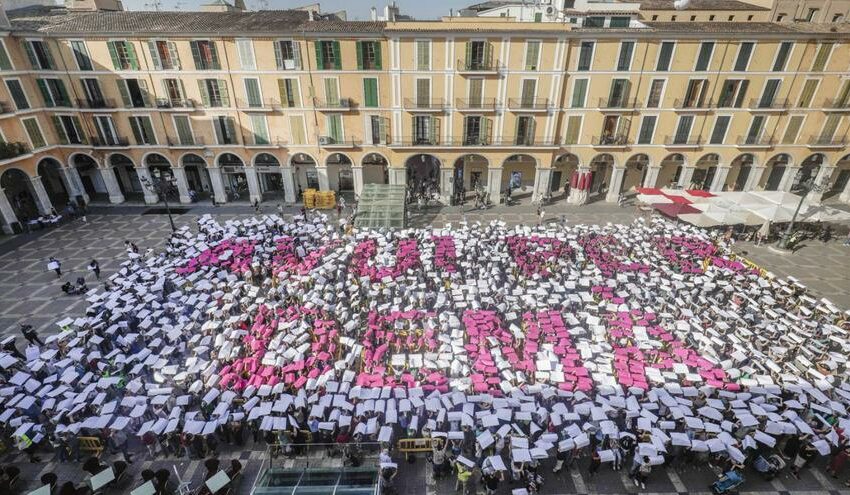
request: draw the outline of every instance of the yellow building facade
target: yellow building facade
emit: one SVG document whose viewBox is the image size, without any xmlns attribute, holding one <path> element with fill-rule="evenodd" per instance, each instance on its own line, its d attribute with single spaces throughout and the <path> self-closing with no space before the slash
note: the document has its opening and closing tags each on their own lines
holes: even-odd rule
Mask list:
<svg viewBox="0 0 850 495">
<path fill-rule="evenodd" d="M 509 187 L 514 194 L 582 203 L 596 199 L 612 201 L 635 188 L 669 186 L 710 190 L 789 190 L 809 177 L 826 186 L 823 195 L 850 202 L 850 158 L 846 146 L 850 117 L 850 54 L 847 25 L 757 22 L 646 22 L 644 28 L 577 28 L 555 23 L 519 23 L 507 18 L 446 18 L 439 21 L 366 22 L 312 21 L 306 12 L 99 12 L 13 18 L 0 36 L 0 140 L 0 209 L 5 230 L 29 217 L 63 207 L 70 198 L 118 203 L 133 199 L 154 204 L 159 198 L 142 185 L 154 175 L 174 177 L 181 203 L 208 196 L 220 203 L 238 200 L 295 202 L 307 187 L 358 194 L 365 183 L 408 184 L 435 189 L 446 204 L 460 190 L 484 189 L 495 203 Z M 569 180 L 579 171 L 593 171 L 589 195 L 568 194 Z"/>
</svg>

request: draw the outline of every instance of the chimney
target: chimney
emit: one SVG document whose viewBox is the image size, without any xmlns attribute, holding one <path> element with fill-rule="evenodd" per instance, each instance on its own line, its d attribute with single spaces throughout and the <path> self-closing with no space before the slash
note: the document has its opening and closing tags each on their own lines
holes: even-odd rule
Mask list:
<svg viewBox="0 0 850 495">
<path fill-rule="evenodd" d="M 234 4 L 233 5 L 235 10 L 238 11 L 243 12 L 247 11 L 246 5 L 243 0 L 234 0 Z"/>
<path fill-rule="evenodd" d="M 377 21 L 377 11 L 376 7 L 372 6 L 370 10 L 371 14 L 371 20 L 373 21 Z"/>
</svg>

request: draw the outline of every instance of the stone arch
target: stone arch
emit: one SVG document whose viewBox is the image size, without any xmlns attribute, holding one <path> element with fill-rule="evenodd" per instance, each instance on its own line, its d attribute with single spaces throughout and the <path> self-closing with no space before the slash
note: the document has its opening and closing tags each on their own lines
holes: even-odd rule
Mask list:
<svg viewBox="0 0 850 495">
<path fill-rule="evenodd" d="M 328 175 L 328 183 L 330 190 L 337 191 L 339 195 L 347 192 L 352 194 L 354 190 L 353 163 L 354 163 L 350 156 L 344 153 L 335 152 L 328 155 L 325 161 Z"/>
<path fill-rule="evenodd" d="M 59 160 L 51 156 L 47 156 L 40 159 L 36 167 L 36 170 L 53 208 L 57 210 L 61 210 L 62 206 L 67 204 L 71 198 L 71 188 L 66 183 L 66 178 L 62 170 L 62 165 Z"/>
<path fill-rule="evenodd" d="M 664 157 L 660 163 L 660 170 L 656 182 L 655 187 L 670 187 L 679 188 L 683 169 L 686 165 L 687 161 L 684 155 L 680 153 L 671 153 Z"/>
<path fill-rule="evenodd" d="M 290 165 L 293 169 L 296 185 L 297 197 L 301 199 L 304 189 L 319 189 L 319 182 L 317 166 L 318 162 L 310 153 L 298 152 L 290 155 L 289 160 Z"/>
<path fill-rule="evenodd" d="M 215 157 L 215 163 L 220 169 L 221 174 L 226 196 L 229 201 L 244 199 L 249 199 L 249 188 L 246 174 L 244 169 L 245 163 L 242 157 L 234 153 L 228 152 L 224 152 Z"/>
<path fill-rule="evenodd" d="M 209 173 L 208 164 L 205 158 L 197 153 L 187 152 L 180 156 L 178 160 L 180 167 L 184 169 L 186 176 L 187 183 L 191 197 L 193 192 L 200 197 L 208 197 L 213 194 L 212 182 Z"/>
<path fill-rule="evenodd" d="M 363 179 L 363 184 L 389 184 L 389 161 L 383 153 L 373 152 L 364 154 L 361 158 L 361 163 Z"/>
<path fill-rule="evenodd" d="M 808 182 L 814 182 L 817 178 L 819 173 L 822 168 L 828 166 L 828 163 L 826 155 L 822 153 L 813 153 L 805 158 L 801 163 L 799 169 L 796 173 L 790 189 L 792 191 L 797 191 L 804 184 Z"/>
<path fill-rule="evenodd" d="M 625 163 L 624 170 L 624 174 L 619 193 L 625 193 L 629 192 L 643 184 L 645 176 L 650 166 L 650 157 L 644 153 L 637 153 L 628 158 Z"/>
<path fill-rule="evenodd" d="M 433 154 L 421 153 L 409 156 L 405 162 L 406 178 L 406 182 L 408 190 L 408 201 L 416 201 L 419 196 L 424 194 L 427 198 L 439 193 L 439 173 L 442 161 Z"/>
<path fill-rule="evenodd" d="M 500 191 L 507 191 L 510 187 L 512 198 L 519 200 L 533 196 L 538 163 L 537 158 L 529 154 L 523 153 L 509 155 L 502 163 L 500 189 Z"/>
<path fill-rule="evenodd" d="M 143 186 L 140 180 L 133 159 L 127 155 L 122 153 L 110 153 L 105 160 L 105 163 L 114 170 L 120 191 L 124 195 L 126 199 L 137 200 L 141 200 L 143 196 Z"/>
<path fill-rule="evenodd" d="M 843 193 L 846 188 L 849 196 L 850 194 L 850 171 L 850 153 L 838 159 L 835 169 L 829 179 L 829 188 L 824 194 L 824 199 Z"/>
<path fill-rule="evenodd" d="M 69 160 L 70 166 L 74 167 L 80 179 L 82 188 L 92 201 L 107 201 L 109 198 L 109 193 L 101 170 L 101 166 L 97 159 L 86 153 L 76 152 L 69 155 Z"/>
<path fill-rule="evenodd" d="M 458 205 L 461 200 L 466 200 L 468 195 L 477 188 L 480 189 L 486 189 L 489 175 L 489 161 L 484 155 L 473 153 L 470 153 L 459 156 L 453 163 L 453 185 L 455 197 L 453 202 Z"/>
<path fill-rule="evenodd" d="M 717 173 L 717 169 L 721 162 L 721 156 L 717 153 L 708 153 L 700 157 L 696 162 L 690 183 L 686 185 L 688 189 L 694 189 L 708 191 L 711 186 L 715 176 Z"/>
<path fill-rule="evenodd" d="M 756 158 L 754 154 L 750 153 L 743 153 L 734 158 L 730 163 L 730 167 L 724 187 L 724 190 L 740 191 L 744 191 L 747 186 L 754 171 L 753 170 L 756 164 Z"/>
<path fill-rule="evenodd" d="M 573 174 L 581 167 L 581 160 L 579 156 L 573 153 L 564 153 L 557 156 L 553 162 L 552 167 L 552 175 L 550 179 L 550 191 L 553 196 L 557 196 L 557 191 L 562 189 L 563 193 L 562 199 L 566 199 L 569 194 L 569 187 Z"/>
<path fill-rule="evenodd" d="M 787 153 L 779 153 L 770 158 L 766 163 L 766 168 L 760 181 L 759 188 L 768 191 L 775 191 L 779 190 L 782 180 L 787 168 L 793 166 L 793 159 L 791 155 Z"/>
<path fill-rule="evenodd" d="M 613 169 L 616 165 L 616 161 L 613 155 L 609 153 L 600 153 L 593 157 L 589 165 L 590 170 L 592 173 L 590 187 L 588 191 L 588 198 L 592 198 L 598 196 L 604 197 L 608 190 Z"/>
<path fill-rule="evenodd" d="M 23 223 L 40 215 L 40 210 L 37 198 L 37 194 L 33 186 L 31 178 L 24 170 L 16 167 L 8 167 L 0 175 L 0 185 L 13 211 L 19 222 Z"/>
</svg>

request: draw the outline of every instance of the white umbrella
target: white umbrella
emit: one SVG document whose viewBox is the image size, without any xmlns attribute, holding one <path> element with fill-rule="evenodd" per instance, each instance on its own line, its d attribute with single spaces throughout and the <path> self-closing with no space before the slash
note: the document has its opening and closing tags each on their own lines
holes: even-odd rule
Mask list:
<svg viewBox="0 0 850 495">
<path fill-rule="evenodd" d="M 753 207 L 749 209 L 751 213 L 765 220 L 773 222 L 789 222 L 792 218 L 794 214 L 794 209 L 782 205 L 776 204 L 777 205 L 772 205 L 757 207 Z"/>
<path fill-rule="evenodd" d="M 636 201 L 647 204 L 668 204 L 674 202 L 667 197 L 663 195 L 658 195 L 636 194 Z"/>
<path fill-rule="evenodd" d="M 723 225 L 737 225 L 741 224 L 748 225 L 758 225 L 764 222 L 761 218 L 756 217 L 747 211 L 736 211 L 727 210 L 721 211 L 704 212 L 703 214 L 708 217 L 716 220 Z"/>
<path fill-rule="evenodd" d="M 850 213 L 832 207 L 824 206 L 820 206 L 818 207 L 812 207 L 800 212 L 799 218 L 805 221 L 816 221 L 839 222 L 850 221 Z"/>
<path fill-rule="evenodd" d="M 789 192 L 781 191 L 757 191 L 750 193 L 755 196 L 766 199 L 772 203 L 787 206 L 795 209 L 800 200 L 800 196 Z"/>
<path fill-rule="evenodd" d="M 678 216 L 678 218 L 695 226 L 700 227 L 711 227 L 716 226 L 722 224 L 716 219 L 712 218 L 708 216 L 703 213 L 693 213 L 691 214 L 682 214 Z"/>
</svg>

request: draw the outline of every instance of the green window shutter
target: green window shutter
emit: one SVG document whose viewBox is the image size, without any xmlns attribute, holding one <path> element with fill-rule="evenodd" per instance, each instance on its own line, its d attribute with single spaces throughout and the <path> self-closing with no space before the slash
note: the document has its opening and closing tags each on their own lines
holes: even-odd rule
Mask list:
<svg viewBox="0 0 850 495">
<path fill-rule="evenodd" d="M 32 68 L 35 69 L 39 69 L 40 67 L 30 42 L 22 39 L 21 44 L 26 54 Z"/>
<path fill-rule="evenodd" d="M 136 144 L 141 145 L 145 144 L 144 138 L 141 131 L 137 117 L 130 117 L 129 120 L 134 138 Z"/>
<path fill-rule="evenodd" d="M 70 98 L 66 88 L 63 80 L 57 78 L 56 83 L 56 87 L 59 93 L 61 101 L 62 106 L 71 106 Z"/>
<path fill-rule="evenodd" d="M 429 139 L 432 144 L 438 144 L 440 137 L 440 119 L 434 116 L 430 116 L 430 127 L 429 125 L 430 134 Z"/>
<path fill-rule="evenodd" d="M 55 106 L 55 102 L 54 102 L 51 94 L 50 93 L 45 80 L 43 79 L 36 79 L 37 85 L 41 93 L 44 103 L 45 107 L 51 107 Z"/>
<path fill-rule="evenodd" d="M 12 70 L 11 62 L 6 49 L 5 44 L 0 43 L 0 70 Z"/>
<path fill-rule="evenodd" d="M 486 42 L 484 46 L 484 59 L 483 59 L 485 67 L 489 67 L 492 63 L 492 58 L 493 48 L 492 43 Z"/>
<path fill-rule="evenodd" d="M 430 66 L 430 54 L 429 43 L 426 41 L 417 41 L 417 70 L 429 70 Z"/>
<path fill-rule="evenodd" d="M 364 42 L 359 41 L 357 42 L 356 43 L 356 49 L 357 67 L 358 71 L 363 69 L 363 46 Z"/>
<path fill-rule="evenodd" d="M 120 96 L 125 107 L 130 107 L 132 103 L 126 84 L 124 80 L 119 79 L 116 82 Z"/>
<path fill-rule="evenodd" d="M 278 70 L 283 70 L 284 68 L 283 55 L 281 47 L 281 41 L 276 41 L 273 43 L 275 56 L 276 66 Z"/>
<path fill-rule="evenodd" d="M 44 51 L 44 55 L 47 62 L 47 66 L 46 69 L 55 70 L 56 67 L 55 62 L 52 56 L 52 53 L 49 46 L 46 41 L 42 43 L 42 45 Z"/>
<path fill-rule="evenodd" d="M 799 102 L 798 107 L 803 108 L 808 108 L 811 104 L 814 94 L 816 90 L 818 81 L 813 79 L 810 79 L 805 82 L 800 98 Z"/>
<path fill-rule="evenodd" d="M 782 144 L 795 144 L 798 134 L 803 122 L 804 118 L 805 117 L 797 115 L 799 116 L 793 116 L 790 118 L 783 137 Z"/>
<path fill-rule="evenodd" d="M 222 67 L 220 67 L 219 59 L 217 53 L 217 47 L 215 41 L 209 41 L 209 46 L 211 58 L 211 62 L 212 66 L 210 68 L 214 70 L 218 70 Z"/>
<path fill-rule="evenodd" d="M 826 64 L 832 49 L 832 43 L 822 43 L 820 46 L 812 66 L 812 71 L 820 72 L 824 70 Z"/>
<path fill-rule="evenodd" d="M 76 131 L 80 140 L 82 144 L 87 144 L 88 140 L 82 128 L 80 119 L 76 116 L 72 116 L 71 118 Z"/>
<path fill-rule="evenodd" d="M 750 81 L 748 79 L 742 81 L 739 87 L 737 97 L 734 103 L 735 108 L 741 108 L 745 99 Z"/>
<path fill-rule="evenodd" d="M 136 54 L 135 47 L 132 42 L 126 41 L 125 40 L 125 44 L 127 52 L 128 59 L 130 67 L 134 70 L 139 70 L 138 60 Z"/>
<path fill-rule="evenodd" d="M 197 70 L 201 70 L 205 69 L 203 61 L 200 54 L 200 49 L 197 41 L 191 41 L 190 44 L 192 54 L 195 67 Z"/>
<path fill-rule="evenodd" d="M 167 45 L 169 53 L 171 59 L 172 69 L 177 69 L 177 70 L 181 69 L 180 59 L 176 43 L 168 41 Z"/>
<path fill-rule="evenodd" d="M 141 117 L 140 121 L 147 137 L 148 144 L 155 145 L 157 144 L 156 136 L 153 129 L 151 119 L 148 117 Z"/>
<path fill-rule="evenodd" d="M 315 53 L 317 68 L 317 70 L 324 70 L 324 63 L 322 49 L 322 41 L 315 41 L 314 44 Z"/>
<path fill-rule="evenodd" d="M 279 92 L 279 96 L 280 102 L 282 107 L 289 107 L 289 101 L 288 94 L 286 86 L 286 80 L 281 78 L 277 80 L 277 83 Z"/>
<path fill-rule="evenodd" d="M 481 124 L 479 128 L 479 142 L 483 144 L 489 144 L 491 135 L 492 125 L 492 119 L 488 118 L 481 118 Z"/>
<path fill-rule="evenodd" d="M 292 41 L 291 43 L 294 60 L 294 70 L 301 70 L 301 64 L 300 45 L 298 42 Z"/>
<path fill-rule="evenodd" d="M 374 44 L 375 62 L 375 66 L 376 70 L 382 70 L 382 50 L 380 41 L 375 41 Z"/>
<path fill-rule="evenodd" d="M 525 70 L 533 71 L 538 70 L 538 63 L 540 48 L 540 42 L 536 41 L 527 42 L 526 59 L 526 65 Z"/>
<path fill-rule="evenodd" d="M 571 104 L 571 108 L 583 108 L 585 103 L 587 84 L 587 79 L 577 79 L 574 84 L 573 96 Z"/>
<path fill-rule="evenodd" d="M 203 103 L 205 107 L 209 107 L 211 102 L 210 101 L 210 97 L 206 81 L 202 79 L 198 81 L 199 90 L 201 97 Z"/>
<path fill-rule="evenodd" d="M 143 79 L 136 79 L 137 82 L 141 91 L 145 107 L 149 107 L 153 106 L 153 103 L 151 95 L 147 85 L 147 81 Z"/>
<path fill-rule="evenodd" d="M 835 102 L 837 107 L 843 108 L 847 106 L 848 100 L 850 97 L 850 80 L 845 80 L 845 81 L 837 97 Z"/>
<path fill-rule="evenodd" d="M 364 90 L 364 106 L 369 107 L 378 107 L 378 102 L 377 79 L 373 78 L 363 78 Z"/>
<path fill-rule="evenodd" d="M 52 116 L 51 118 L 53 123 L 58 140 L 60 144 L 69 144 L 68 138 L 61 120 L 60 116 Z"/>
<path fill-rule="evenodd" d="M 468 69 L 471 65 L 472 59 L 472 43 L 470 42 L 466 42 L 465 53 L 465 65 Z"/>
<path fill-rule="evenodd" d="M 827 116 L 827 117 L 820 135 L 820 139 L 823 141 L 828 141 L 833 138 L 842 118 L 841 114 L 831 114 Z"/>
<path fill-rule="evenodd" d="M 239 143 L 235 131 L 235 125 L 233 117 L 225 117 L 225 126 L 227 134 L 233 144 Z"/>
<path fill-rule="evenodd" d="M 163 68 L 162 62 L 159 55 L 158 51 L 156 47 L 156 43 L 152 41 L 147 41 L 149 51 L 153 65 L 155 70 L 162 70 Z"/>
<path fill-rule="evenodd" d="M 221 101 L 223 107 L 229 107 L 230 105 L 228 88 L 227 85 L 226 80 L 222 79 L 217 80 L 217 83 Z"/>
<path fill-rule="evenodd" d="M 337 41 L 333 41 L 333 49 L 335 66 L 335 70 L 341 70 L 341 56 L 340 43 Z"/>
<path fill-rule="evenodd" d="M 115 70 L 121 70 L 123 69 L 121 65 L 116 46 L 116 42 L 111 41 L 106 43 L 107 44 L 111 59 Z"/>
<path fill-rule="evenodd" d="M 380 139 L 379 144 L 389 144 L 389 119 L 382 116 L 379 120 L 379 129 Z"/>
<path fill-rule="evenodd" d="M 565 140 L 567 144 L 577 144 L 579 139 L 579 134 L 581 126 L 582 120 L 582 116 L 579 115 L 569 116 L 568 119 L 567 131 Z"/>
</svg>

